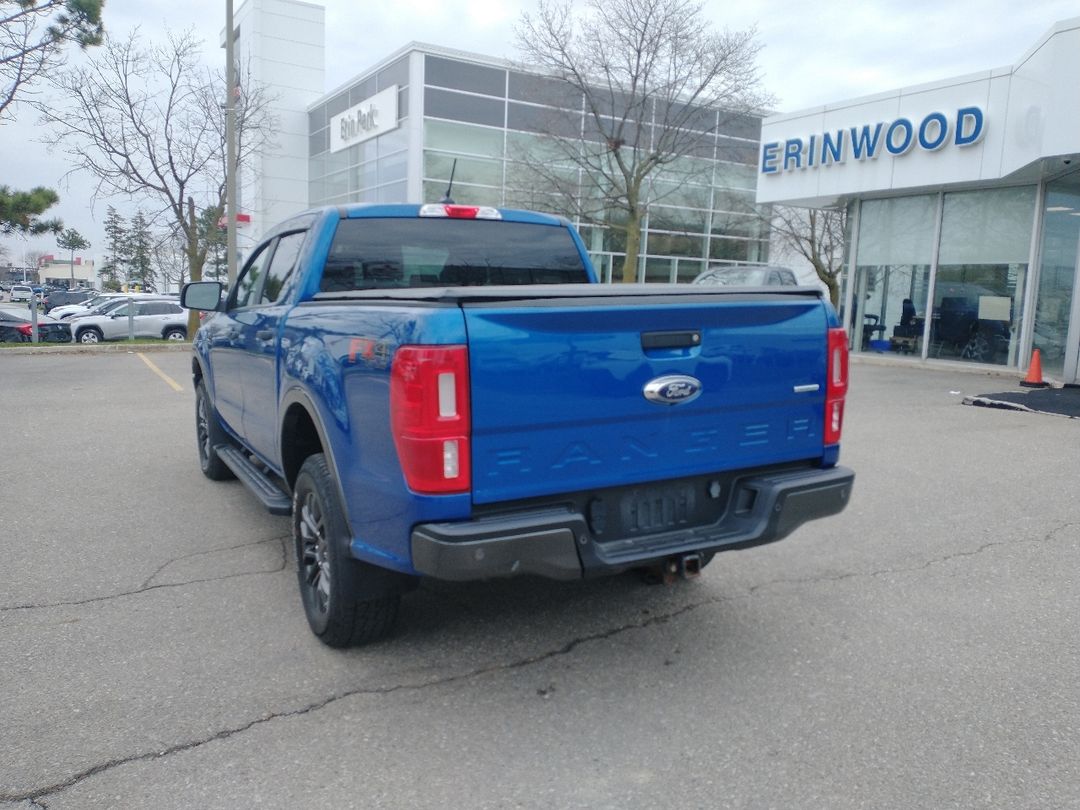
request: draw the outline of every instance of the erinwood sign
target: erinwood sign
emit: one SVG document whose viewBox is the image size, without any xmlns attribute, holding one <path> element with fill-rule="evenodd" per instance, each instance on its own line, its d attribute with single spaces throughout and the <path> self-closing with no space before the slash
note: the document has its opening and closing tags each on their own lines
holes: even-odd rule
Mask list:
<svg viewBox="0 0 1080 810">
<path fill-rule="evenodd" d="M 863 161 L 883 156 L 901 157 L 915 149 L 932 152 L 949 147 L 967 147 L 978 143 L 983 137 L 985 118 L 980 106 L 960 107 L 951 117 L 939 111 L 930 113 L 917 123 L 905 117 L 886 122 L 859 125 L 810 135 L 805 139 L 798 137 L 762 144 L 760 172 L 765 175 L 809 169 L 843 163 L 848 160 Z"/>
<path fill-rule="evenodd" d="M 330 125 L 330 152 L 336 152 L 365 141 L 396 128 L 398 124 L 398 87 L 394 85 L 366 99 L 358 104 L 331 118 Z"/>
</svg>

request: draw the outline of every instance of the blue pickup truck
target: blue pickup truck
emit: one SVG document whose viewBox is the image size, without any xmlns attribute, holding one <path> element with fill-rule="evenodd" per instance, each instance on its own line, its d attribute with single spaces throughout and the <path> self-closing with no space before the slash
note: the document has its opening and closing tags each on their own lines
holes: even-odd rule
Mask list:
<svg viewBox="0 0 1080 810">
<path fill-rule="evenodd" d="M 308 211 L 278 226 L 256 246 L 227 296 L 218 282 L 196 282 L 184 287 L 183 305 L 212 313 L 192 341 L 198 451 L 202 472 L 211 479 L 239 478 L 273 513 L 291 516 L 301 600 L 313 633 L 333 647 L 380 639 L 393 627 L 401 597 L 424 576 L 451 581 L 529 575 L 572 580 L 645 567 L 667 577 L 695 577 L 717 552 L 777 541 L 806 521 L 841 512 L 849 500 L 855 474 L 838 464 L 848 360 L 846 335 L 829 303 L 814 289 L 599 284 L 580 237 L 565 219 L 531 212 L 440 204 L 347 206 Z"/>
</svg>

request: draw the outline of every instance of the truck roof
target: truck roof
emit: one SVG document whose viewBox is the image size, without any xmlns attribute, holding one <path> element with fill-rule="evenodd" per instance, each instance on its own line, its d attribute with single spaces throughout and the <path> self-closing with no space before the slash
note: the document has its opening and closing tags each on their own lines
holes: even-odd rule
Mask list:
<svg viewBox="0 0 1080 810">
<path fill-rule="evenodd" d="M 336 211 L 342 219 L 371 218 L 418 218 L 422 216 L 421 210 L 433 208 L 444 204 L 419 204 L 352 203 L 312 208 L 293 217 L 287 222 L 294 223 L 298 220 L 310 221 L 329 211 Z M 520 209 L 450 204 L 454 209 L 474 209 L 497 212 L 497 216 L 482 216 L 478 218 L 500 219 L 505 221 L 562 226 L 570 224 L 567 218 L 557 215 Z"/>
</svg>

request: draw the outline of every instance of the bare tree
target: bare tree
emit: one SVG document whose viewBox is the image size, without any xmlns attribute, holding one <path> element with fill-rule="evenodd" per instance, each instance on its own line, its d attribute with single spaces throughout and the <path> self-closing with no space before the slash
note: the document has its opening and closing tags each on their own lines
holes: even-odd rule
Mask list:
<svg viewBox="0 0 1080 810">
<path fill-rule="evenodd" d="M 46 254 L 45 252 L 35 249 L 27 249 L 23 255 L 23 262 L 25 267 L 33 277 L 32 280 L 36 282 L 41 280 L 39 274 L 42 262 Z"/>
<path fill-rule="evenodd" d="M 143 45 L 136 30 L 123 40 L 107 39 L 102 52 L 85 67 L 63 73 L 53 80 L 68 102 L 63 109 L 40 108 L 45 122 L 54 128 L 57 141 L 72 159 L 75 169 L 89 172 L 97 181 L 98 195 L 143 198 L 153 206 L 149 217 L 183 236 L 188 279 L 200 281 L 207 248 L 201 239 L 197 212 L 212 207 L 222 208 L 225 203 L 225 147 L 224 78 L 200 63 L 201 44 L 189 33 L 169 34 L 164 45 Z M 241 83 L 244 91 L 237 100 L 238 161 L 241 165 L 254 154 L 269 147 L 273 125 L 267 93 L 249 78 Z"/>
<path fill-rule="evenodd" d="M 828 288 L 831 301 L 834 307 L 839 307 L 840 288 L 839 279 L 843 266 L 847 220 L 847 213 L 845 208 L 797 208 L 777 205 L 771 207 L 771 212 L 766 217 L 775 237 L 785 247 L 806 259 L 813 267 L 818 277 Z"/>
<path fill-rule="evenodd" d="M 522 160 L 555 200 L 574 208 L 577 215 L 612 226 L 626 235 L 622 281 L 636 281 L 642 222 L 651 201 L 646 183 L 662 169 L 673 173 L 671 188 L 678 187 L 677 159 L 686 156 L 714 157 L 714 134 L 731 120 L 764 107 L 769 99 L 762 93 L 755 60 L 759 47 L 754 30 L 713 32 L 702 14 L 702 5 L 691 0 L 588 0 L 579 14 L 571 0 L 541 0 L 536 15 L 524 14 L 517 31 L 517 43 L 527 62 L 563 83 L 572 92 L 563 111 L 534 127 L 545 134 L 552 149 L 540 157 L 525 155 Z M 572 106 L 580 98 L 580 112 Z"/>
<path fill-rule="evenodd" d="M 0 0 L 0 120 L 11 115 L 6 111 L 16 100 L 18 95 L 27 91 L 29 85 L 62 64 L 65 45 L 75 44 L 83 49 L 101 44 L 103 30 L 101 15 L 103 0 Z"/>
<path fill-rule="evenodd" d="M 159 236 L 153 247 L 154 265 L 157 269 L 162 282 L 161 287 L 162 291 L 167 291 L 173 285 L 179 288 L 188 280 L 188 265 L 186 251 L 186 237 L 176 230 Z"/>
</svg>

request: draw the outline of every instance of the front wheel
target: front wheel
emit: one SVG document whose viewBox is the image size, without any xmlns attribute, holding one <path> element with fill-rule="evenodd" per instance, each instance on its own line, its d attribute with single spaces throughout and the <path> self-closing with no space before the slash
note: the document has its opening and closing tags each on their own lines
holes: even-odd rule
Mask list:
<svg viewBox="0 0 1080 810">
<path fill-rule="evenodd" d="M 221 459 L 214 448 L 229 441 L 228 436 L 221 425 L 213 405 L 209 398 L 204 381 L 200 380 L 196 387 L 196 427 L 199 461 L 201 470 L 206 477 L 216 481 L 228 480 L 235 477 L 231 470 Z"/>
<path fill-rule="evenodd" d="M 367 589 L 380 578 L 378 569 L 349 557 L 347 550 L 348 537 L 343 509 L 324 455 L 316 454 L 307 458 L 300 470 L 294 488 L 292 525 L 297 563 L 300 595 L 310 628 L 329 647 L 344 647 L 372 642 L 386 636 L 394 626 L 400 602 L 400 593 L 378 590 L 375 596 Z"/>
<path fill-rule="evenodd" d="M 85 344 L 98 344 L 103 338 L 102 332 L 95 328 L 88 328 L 79 332 L 77 336 L 78 342 Z"/>
</svg>

